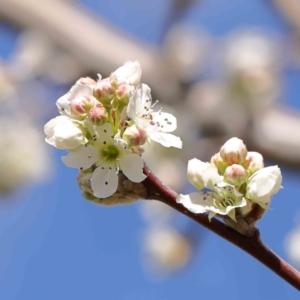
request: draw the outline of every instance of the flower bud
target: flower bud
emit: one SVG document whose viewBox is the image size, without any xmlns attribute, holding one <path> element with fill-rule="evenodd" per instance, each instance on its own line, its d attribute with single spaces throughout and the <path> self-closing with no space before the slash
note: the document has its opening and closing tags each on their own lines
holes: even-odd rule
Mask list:
<svg viewBox="0 0 300 300">
<path fill-rule="evenodd" d="M 108 79 L 104 79 L 98 81 L 94 89 L 94 97 L 101 103 L 106 106 L 110 105 L 111 101 L 113 98 L 115 94 L 115 90 L 112 86 L 112 85 Z"/>
<path fill-rule="evenodd" d="M 76 84 L 89 86 L 93 86 L 91 87 L 95 86 L 96 82 L 96 81 L 89 77 L 81 77 L 81 78 L 77 80 Z"/>
<path fill-rule="evenodd" d="M 76 148 L 85 142 L 86 139 L 82 131 L 77 124 L 67 117 L 65 116 L 59 116 L 49 121 L 44 127 L 44 130 L 47 136 L 45 140 L 48 143 L 59 149 L 71 150 Z"/>
<path fill-rule="evenodd" d="M 70 104 L 71 112 L 72 116 L 77 118 L 80 119 L 84 119 L 86 116 L 88 112 L 94 105 L 94 103 L 90 98 L 85 96 L 81 96 L 74 99 Z"/>
<path fill-rule="evenodd" d="M 223 175 L 228 165 L 224 163 L 224 162 L 221 157 L 219 152 L 217 153 L 213 156 L 212 156 L 211 160 L 211 164 L 215 165 L 217 167 L 219 174 Z"/>
<path fill-rule="evenodd" d="M 248 152 L 247 156 L 243 164 L 244 167 L 248 170 L 250 174 L 252 174 L 261 169 L 264 168 L 264 162 L 263 157 L 260 153 L 256 152 Z"/>
<path fill-rule="evenodd" d="M 133 89 L 132 86 L 131 86 L 127 84 L 122 84 L 118 86 L 116 91 L 117 95 L 117 99 L 118 105 L 120 108 L 121 109 L 123 109 L 123 107 L 127 106 L 127 105 L 129 101 L 129 92 Z"/>
<path fill-rule="evenodd" d="M 220 151 L 220 155 L 224 162 L 229 165 L 236 164 L 242 164 L 246 158 L 247 154 L 247 149 L 243 141 L 237 138 L 231 138 L 222 146 Z"/>
<path fill-rule="evenodd" d="M 139 85 L 141 79 L 142 71 L 140 63 L 136 60 L 137 61 L 126 61 L 123 66 L 119 68 L 111 74 L 110 79 L 115 85 L 127 84 L 130 85 L 135 86 Z"/>
<path fill-rule="evenodd" d="M 249 200 L 258 204 L 262 207 L 266 209 L 266 205 L 271 199 L 272 195 L 276 194 L 281 188 L 282 178 L 280 169 L 276 166 L 272 166 L 265 168 L 261 169 L 256 172 L 248 179 L 246 196 Z"/>
<path fill-rule="evenodd" d="M 201 190 L 204 188 L 208 188 L 213 189 L 215 184 L 219 183 L 222 179 L 222 178 L 218 173 L 217 167 L 209 163 L 205 163 L 197 159 L 191 159 L 193 160 L 189 160 L 188 165 L 187 176 L 190 183 L 194 185 L 197 189 Z"/>
<path fill-rule="evenodd" d="M 134 124 L 129 127 L 127 127 L 123 135 L 123 139 L 125 140 L 129 147 L 143 145 L 147 140 L 147 132 L 144 130 L 139 128 Z"/>
<path fill-rule="evenodd" d="M 240 165 L 234 164 L 226 168 L 224 175 L 224 181 L 230 184 L 235 186 L 239 186 L 248 180 L 247 179 L 248 175 L 246 170 Z"/>
<path fill-rule="evenodd" d="M 107 111 L 106 110 L 101 104 L 97 104 L 96 106 L 90 109 L 89 114 L 89 119 L 93 124 L 98 126 L 103 125 L 106 121 L 108 117 Z"/>
</svg>

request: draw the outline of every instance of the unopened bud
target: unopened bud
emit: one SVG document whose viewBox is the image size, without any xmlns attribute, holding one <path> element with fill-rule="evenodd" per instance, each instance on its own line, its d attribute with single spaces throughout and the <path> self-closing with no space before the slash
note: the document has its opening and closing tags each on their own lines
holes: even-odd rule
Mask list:
<svg viewBox="0 0 300 300">
<path fill-rule="evenodd" d="M 71 112 L 72 116 L 77 118 L 81 119 L 85 118 L 88 112 L 94 105 L 93 101 L 88 97 L 84 96 L 82 96 L 74 99 L 70 104 Z"/>
<path fill-rule="evenodd" d="M 256 152 L 248 152 L 247 156 L 243 164 L 244 167 L 248 170 L 250 174 L 252 174 L 261 169 L 264 168 L 264 161 L 263 157 L 260 153 Z"/>
<path fill-rule="evenodd" d="M 94 97 L 101 103 L 106 106 L 110 105 L 111 101 L 113 98 L 115 94 L 115 90 L 108 79 L 104 79 L 98 81 L 94 89 Z"/>
<path fill-rule="evenodd" d="M 223 175 L 228 165 L 226 164 L 225 163 L 221 157 L 219 152 L 217 153 L 213 156 L 212 156 L 211 160 L 211 164 L 215 165 L 217 167 L 219 174 Z"/>
<path fill-rule="evenodd" d="M 123 108 L 123 107 L 127 106 L 129 99 L 129 93 L 132 89 L 132 86 L 127 84 L 122 84 L 120 85 L 119 85 L 116 91 L 117 95 L 117 99 L 118 105 L 122 110 Z"/>
<path fill-rule="evenodd" d="M 97 104 L 96 106 L 92 108 L 89 112 L 89 118 L 91 122 L 95 125 L 99 126 L 104 124 L 106 122 L 108 115 L 106 110 L 101 104 Z"/>
<path fill-rule="evenodd" d="M 113 83 L 115 85 L 120 85 L 125 83 L 130 85 L 135 86 L 139 85 L 140 83 L 142 72 L 141 66 L 139 62 L 140 61 L 126 61 L 123 66 L 120 67 L 115 71 L 111 74 L 110 79 Z"/>
<path fill-rule="evenodd" d="M 237 138 L 231 138 L 222 146 L 220 151 L 220 155 L 224 162 L 229 165 L 236 164 L 242 164 L 246 158 L 247 154 L 247 149 L 243 141 Z"/>
<path fill-rule="evenodd" d="M 248 177 L 247 171 L 240 165 L 234 164 L 226 168 L 226 170 L 224 174 L 224 181 L 230 184 L 235 186 L 239 186 L 246 182 Z"/>
<path fill-rule="evenodd" d="M 147 134 L 145 130 L 139 128 L 134 124 L 133 126 L 127 127 L 123 135 L 123 139 L 126 141 L 129 146 L 129 147 L 142 145 L 146 142 L 147 138 Z"/>
<path fill-rule="evenodd" d="M 90 86 L 94 86 L 96 83 L 96 81 L 89 77 L 83 77 L 79 79 L 78 79 L 76 83 L 76 84 Z"/>
</svg>

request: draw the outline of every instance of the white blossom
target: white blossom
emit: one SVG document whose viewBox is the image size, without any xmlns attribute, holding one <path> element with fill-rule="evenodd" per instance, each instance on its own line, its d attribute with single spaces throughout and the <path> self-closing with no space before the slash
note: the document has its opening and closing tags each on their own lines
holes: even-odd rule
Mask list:
<svg viewBox="0 0 300 300">
<path fill-rule="evenodd" d="M 153 112 L 151 94 L 150 95 L 151 90 L 148 85 L 144 84 L 140 84 L 135 91 L 131 93 L 127 109 L 127 114 L 129 118 L 133 120 L 138 127 L 146 131 L 148 137 L 152 140 L 161 144 L 166 147 L 171 147 L 182 148 L 182 142 L 180 138 L 168 133 L 174 131 L 177 127 L 177 121 L 175 117 L 171 114 L 160 112 Z"/>
<path fill-rule="evenodd" d="M 123 66 L 120 67 L 111 74 L 110 79 L 111 81 L 116 83 L 117 85 L 126 84 L 137 86 L 140 84 L 142 73 L 141 65 L 140 65 L 139 61 L 135 60 L 136 61 L 126 61 Z"/>
<path fill-rule="evenodd" d="M 223 215 L 228 215 L 231 219 L 235 220 L 235 208 L 247 206 L 247 202 L 243 195 L 238 192 L 237 189 L 230 185 L 223 182 L 219 182 L 221 183 L 215 185 L 212 192 L 203 192 L 193 193 L 186 195 L 181 195 L 181 194 L 177 197 L 176 202 L 181 204 L 190 211 L 197 214 L 209 212 L 209 219 L 211 219 L 214 215 L 218 214 Z"/>
<path fill-rule="evenodd" d="M 80 129 L 78 124 L 66 116 L 59 116 L 53 119 L 52 119 L 44 126 L 44 130 L 46 135 L 46 142 L 55 147 L 59 149 L 63 149 L 70 150 L 74 149 L 78 147 L 86 141 L 82 130 Z"/>
<path fill-rule="evenodd" d="M 252 175 L 248 180 L 246 197 L 251 201 L 256 203 L 265 208 L 267 203 L 271 200 L 272 196 L 278 192 L 281 188 L 282 178 L 281 172 L 278 166 L 270 166 L 272 167 L 267 167 L 259 170 Z"/>
<path fill-rule="evenodd" d="M 93 137 L 93 142 L 77 148 L 66 156 L 62 157 L 63 161 L 67 166 L 83 170 L 95 165 L 96 167 L 91 178 L 91 186 L 95 197 L 102 198 L 106 198 L 116 192 L 118 185 L 118 173 L 120 169 L 125 175 L 129 179 L 134 182 L 141 182 L 147 177 L 142 173 L 143 161 L 141 157 L 137 154 L 132 153 L 125 142 L 119 139 L 118 140 L 114 139 L 113 130 L 110 124 L 107 123 L 101 126 L 94 126 L 95 129 Z"/>
<path fill-rule="evenodd" d="M 189 182 L 195 186 L 198 190 L 203 190 L 201 189 L 206 188 L 213 189 L 214 185 L 219 182 L 222 181 L 222 176 L 218 175 L 218 170 L 216 166 L 209 163 L 205 163 L 195 158 L 191 160 L 189 160 L 188 165 L 187 175 Z"/>
</svg>

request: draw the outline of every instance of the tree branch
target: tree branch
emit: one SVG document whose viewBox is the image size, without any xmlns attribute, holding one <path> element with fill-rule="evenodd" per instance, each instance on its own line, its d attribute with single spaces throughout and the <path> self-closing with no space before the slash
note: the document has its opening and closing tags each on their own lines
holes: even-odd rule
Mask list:
<svg viewBox="0 0 300 300">
<path fill-rule="evenodd" d="M 154 199 L 162 202 L 168 205 L 215 233 L 251 255 L 297 289 L 300 290 L 300 272 L 299 272 L 273 252 L 264 244 L 260 237 L 260 233 L 258 229 L 256 229 L 252 237 L 247 237 L 240 234 L 215 218 L 213 218 L 210 223 L 206 214 L 195 214 L 189 211 L 183 206 L 176 202 L 177 193 L 162 183 L 151 171 L 145 163 L 144 170 L 144 174 L 148 176 L 143 183 L 147 191 L 147 199 Z"/>
</svg>

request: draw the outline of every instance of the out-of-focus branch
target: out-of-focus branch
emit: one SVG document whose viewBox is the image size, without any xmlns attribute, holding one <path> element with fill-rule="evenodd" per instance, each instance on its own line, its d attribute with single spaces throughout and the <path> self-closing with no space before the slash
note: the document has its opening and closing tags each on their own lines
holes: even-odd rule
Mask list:
<svg viewBox="0 0 300 300">
<path fill-rule="evenodd" d="M 143 68 L 143 77 L 146 82 L 155 87 L 157 93 L 161 99 L 168 99 L 176 96 L 179 87 L 178 83 L 174 81 L 173 77 L 166 74 L 162 65 L 160 56 L 158 50 L 148 44 L 142 42 L 121 31 L 109 25 L 91 12 L 82 7 L 77 6 L 71 3 L 59 0 L 0 0 L 0 15 L 24 27 L 32 27 L 40 29 L 48 35 L 52 40 L 75 56 L 87 69 L 108 74 L 129 59 L 139 59 Z"/>
<path fill-rule="evenodd" d="M 271 0 L 264 1 L 270 3 L 280 12 L 280 14 L 286 19 L 290 26 L 298 31 L 300 30 L 300 17 L 299 19 L 300 11 L 300 4 L 298 0 Z"/>
<path fill-rule="evenodd" d="M 259 229 L 255 230 L 254 235 L 250 237 L 243 236 L 215 218 L 209 221 L 207 215 L 203 214 L 195 214 L 189 211 L 183 206 L 176 202 L 177 194 L 172 190 L 161 182 L 150 170 L 146 164 L 144 167 L 144 172 L 147 176 L 146 180 L 143 182 L 148 194 L 146 199 L 154 199 L 162 202 L 170 206 L 179 212 L 183 214 L 235 245 L 251 255 L 297 289 L 300 290 L 300 272 L 299 272 L 273 252 L 261 241 Z"/>
</svg>

